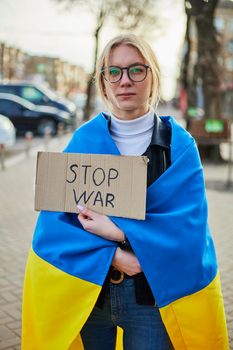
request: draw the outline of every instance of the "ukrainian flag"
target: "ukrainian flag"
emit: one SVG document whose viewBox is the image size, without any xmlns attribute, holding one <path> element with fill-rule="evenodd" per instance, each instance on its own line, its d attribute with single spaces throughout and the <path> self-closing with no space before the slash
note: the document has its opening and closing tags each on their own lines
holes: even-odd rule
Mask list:
<svg viewBox="0 0 233 350">
<path fill-rule="evenodd" d="M 195 143 L 192 137 L 170 117 L 161 118 L 171 129 L 172 136 L 171 145 L 171 167 L 147 189 L 147 209 L 145 221 L 112 217 L 112 219 L 125 233 L 130 242 L 148 280 L 161 314 L 163 321 L 176 350 L 229 350 L 223 301 L 214 247 L 207 221 L 207 207 L 202 168 Z M 95 304 L 108 271 L 116 248 L 116 244 L 87 232 L 80 225 L 75 214 L 40 212 L 26 269 L 23 305 L 23 321 L 22 350 L 57 350 L 82 349 L 79 333 Z M 78 129 L 65 151 L 70 152 L 105 154 L 120 154 L 109 134 L 106 118 L 101 114 Z"/>
<path fill-rule="evenodd" d="M 78 219 L 72 214 L 41 212 L 39 217 L 34 236 L 32 248 L 29 254 L 25 278 L 23 310 L 23 324 L 22 349 L 55 350 L 71 349 L 74 341 L 74 349 L 82 349 L 78 335 L 96 302 L 116 248 L 115 244 L 88 233 L 79 227 Z"/>
</svg>

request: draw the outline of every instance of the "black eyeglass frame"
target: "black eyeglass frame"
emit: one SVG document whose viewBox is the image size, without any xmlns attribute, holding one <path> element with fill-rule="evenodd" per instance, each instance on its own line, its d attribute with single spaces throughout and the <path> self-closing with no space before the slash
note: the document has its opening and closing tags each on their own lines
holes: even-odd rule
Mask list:
<svg viewBox="0 0 233 350">
<path fill-rule="evenodd" d="M 122 78 L 124 69 L 125 70 L 127 70 L 127 75 L 129 79 L 133 82 L 141 82 L 145 80 L 147 76 L 147 72 L 149 68 L 151 70 L 150 66 L 145 64 L 135 64 L 135 63 L 125 67 L 114 66 L 110 66 L 109 68 L 113 67 L 115 68 L 119 68 L 121 72 L 119 79 L 113 82 L 112 82 L 106 78 L 105 74 L 105 70 L 108 68 L 103 68 L 101 71 L 101 73 L 106 81 L 112 84 L 119 82 Z M 131 67 L 135 67 L 134 66 L 138 67 L 143 66 L 145 69 L 146 67 L 146 72 L 145 77 L 141 80 L 136 80 L 136 81 L 130 78 L 129 71 Z"/>
</svg>

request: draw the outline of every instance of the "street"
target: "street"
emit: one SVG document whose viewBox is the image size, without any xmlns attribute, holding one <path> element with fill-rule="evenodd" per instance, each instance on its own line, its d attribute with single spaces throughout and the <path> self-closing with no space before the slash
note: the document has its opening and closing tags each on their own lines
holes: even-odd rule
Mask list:
<svg viewBox="0 0 233 350">
<path fill-rule="evenodd" d="M 24 272 L 27 255 L 30 246 L 37 215 L 33 208 L 34 204 L 34 187 L 36 164 L 36 151 L 41 150 L 45 150 L 45 145 L 37 145 L 35 150 L 30 152 L 28 157 L 24 154 L 19 160 L 11 163 L 7 161 L 5 170 L 0 170 L 0 180 L 1 184 L 0 199 L 1 224 L 0 227 L 0 269 L 0 350 L 20 350 L 21 320 L 21 300 Z M 233 262 L 232 255 L 233 245 L 232 241 L 233 223 L 232 207 L 233 199 L 233 187 L 226 189 L 227 168 L 226 164 L 219 165 L 209 164 L 204 164 L 204 168 L 209 206 L 209 220 L 216 247 L 226 311 L 231 349 L 233 349 Z M 70 135 L 65 135 L 60 138 L 55 138 L 48 143 L 46 149 L 50 151 L 61 151 L 68 141 Z"/>
</svg>

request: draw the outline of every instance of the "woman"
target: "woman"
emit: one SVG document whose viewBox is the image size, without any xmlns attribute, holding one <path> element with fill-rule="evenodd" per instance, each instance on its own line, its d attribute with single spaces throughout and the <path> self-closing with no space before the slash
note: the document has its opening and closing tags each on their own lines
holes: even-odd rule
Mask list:
<svg viewBox="0 0 233 350">
<path fill-rule="evenodd" d="M 115 349 L 117 326 L 123 329 L 123 348 L 127 350 L 178 349 L 200 349 L 223 350 L 228 349 L 228 345 L 224 310 L 214 248 L 207 224 L 207 209 L 202 169 L 195 143 L 192 137 L 170 117 L 157 117 L 152 108 L 159 100 L 159 70 L 157 60 L 150 46 L 141 39 L 133 35 L 123 35 L 115 38 L 108 43 L 99 59 L 96 78 L 100 93 L 110 112 L 100 114 L 77 130 L 65 151 L 70 152 L 127 155 L 145 155 L 149 158 L 147 184 L 146 221 L 104 216 L 79 205 L 78 220 L 76 214 L 41 212 L 35 232 L 26 272 L 24 293 L 22 349 L 64 350 L 71 349 Z"/>
<path fill-rule="evenodd" d="M 96 79 L 100 94 L 108 107 L 110 112 L 108 117 L 110 133 L 119 150 L 122 155 L 147 155 L 151 161 L 148 173 L 148 185 L 154 181 L 166 168 L 170 162 L 169 150 L 170 142 L 170 130 L 158 120 L 151 106 L 158 102 L 159 94 L 159 69 L 157 60 L 151 49 L 141 40 L 131 35 L 125 37 L 121 36 L 114 39 L 107 45 L 100 58 L 98 63 Z M 82 337 L 85 349 L 104 349 L 109 350 L 115 348 L 116 334 L 116 325 L 122 326 L 124 330 L 124 349 L 171 349 L 171 344 L 157 307 L 154 306 L 155 302 L 146 280 L 142 274 L 139 262 L 128 243 L 117 248 L 112 263 L 116 269 L 110 271 L 103 290 L 91 315 L 82 331 Z M 78 217 L 81 224 L 88 231 L 114 241 L 125 242 L 125 235 L 108 217 L 94 213 L 79 206 L 80 213 Z M 128 302 L 127 315 L 120 313 L 116 316 L 120 319 L 116 323 L 111 320 L 112 315 L 110 309 L 117 305 L 113 302 L 116 294 L 121 300 L 122 306 Z M 117 279 L 120 272 L 124 272 L 124 280 L 118 284 Z M 137 293 L 135 298 L 135 282 L 137 283 Z M 154 129 L 153 142 L 151 141 Z M 150 152 L 154 153 L 152 158 Z M 138 304 L 136 298 L 140 300 Z M 133 318 L 129 322 L 129 317 Z M 144 55 L 148 56 L 147 60 Z"/>
</svg>

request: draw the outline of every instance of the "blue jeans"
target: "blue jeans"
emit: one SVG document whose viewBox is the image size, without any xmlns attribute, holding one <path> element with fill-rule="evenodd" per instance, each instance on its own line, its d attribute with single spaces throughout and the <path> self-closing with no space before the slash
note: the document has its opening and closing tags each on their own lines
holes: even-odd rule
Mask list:
<svg viewBox="0 0 233 350">
<path fill-rule="evenodd" d="M 137 305 L 135 297 L 134 279 L 126 279 L 118 285 L 110 283 L 106 292 L 104 304 L 102 309 L 95 306 L 81 332 L 82 339 L 85 350 L 114 350 L 116 342 L 116 327 L 119 326 L 124 330 L 123 337 L 123 344 L 124 350 L 169 350 L 173 349 L 159 312 L 157 307 L 145 305 Z"/>
</svg>

